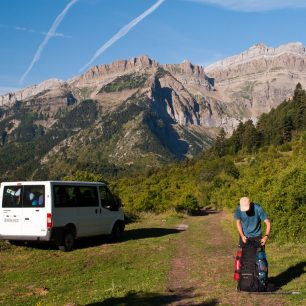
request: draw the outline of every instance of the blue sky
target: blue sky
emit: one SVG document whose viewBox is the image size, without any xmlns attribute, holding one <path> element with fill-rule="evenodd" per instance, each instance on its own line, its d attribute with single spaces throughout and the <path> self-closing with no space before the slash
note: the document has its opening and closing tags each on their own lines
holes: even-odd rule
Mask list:
<svg viewBox="0 0 306 306">
<path fill-rule="evenodd" d="M 99 0 L 1 0 L 0 8 L 0 93 L 38 83 L 50 78 L 68 79 L 79 74 L 93 65 L 107 63 L 120 59 L 126 59 L 142 55 L 147 55 L 161 63 L 181 63 L 185 58 L 196 64 L 207 65 L 217 60 L 242 52 L 258 42 L 274 47 L 291 42 L 299 41 L 306 44 L 305 22 L 306 18 L 306 0 L 300 0 Z"/>
</svg>

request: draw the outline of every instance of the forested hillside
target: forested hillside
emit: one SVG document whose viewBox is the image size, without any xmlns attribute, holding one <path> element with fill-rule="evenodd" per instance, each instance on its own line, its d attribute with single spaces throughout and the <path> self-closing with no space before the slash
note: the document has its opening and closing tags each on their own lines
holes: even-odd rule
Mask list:
<svg viewBox="0 0 306 306">
<path fill-rule="evenodd" d="M 306 95 L 300 83 L 298 83 L 294 92 L 293 98 L 280 104 L 276 109 L 272 109 L 269 113 L 265 114 L 265 113 L 260 116 L 256 126 L 255 127 L 251 119 L 244 123 L 240 123 L 229 139 L 226 139 L 224 130 L 222 130 L 218 136 L 216 143 L 213 149 L 217 156 L 223 156 L 227 154 L 235 154 L 242 150 L 249 152 L 252 152 L 266 145 L 281 145 L 288 142 L 293 138 L 295 134 L 306 129 Z"/>
</svg>

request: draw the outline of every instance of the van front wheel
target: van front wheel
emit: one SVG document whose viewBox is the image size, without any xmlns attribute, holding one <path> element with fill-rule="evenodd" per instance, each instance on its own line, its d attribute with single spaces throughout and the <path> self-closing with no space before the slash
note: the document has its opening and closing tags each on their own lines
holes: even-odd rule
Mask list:
<svg viewBox="0 0 306 306">
<path fill-rule="evenodd" d="M 64 234 L 63 238 L 62 243 L 63 244 L 59 245 L 59 250 L 67 252 L 72 251 L 74 246 L 75 240 L 74 234 L 70 231 L 66 231 Z"/>
<path fill-rule="evenodd" d="M 110 237 L 112 241 L 117 241 L 121 239 L 123 235 L 123 227 L 121 223 L 117 221 L 114 225 L 113 229 L 112 230 L 111 237 Z"/>
</svg>

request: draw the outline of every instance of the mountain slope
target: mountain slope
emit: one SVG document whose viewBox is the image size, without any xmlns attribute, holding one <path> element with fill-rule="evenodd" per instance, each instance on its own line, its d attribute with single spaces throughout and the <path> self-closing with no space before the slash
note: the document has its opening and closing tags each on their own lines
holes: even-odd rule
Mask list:
<svg viewBox="0 0 306 306">
<path fill-rule="evenodd" d="M 180 64 L 168 64 L 162 65 L 145 56 L 93 67 L 82 75 L 67 81 L 50 80 L 14 93 L 10 93 L 0 97 L 0 158 L 4 161 L 1 166 L 2 178 L 15 177 L 19 179 L 31 177 L 60 177 L 77 169 L 89 169 L 93 171 L 108 171 L 112 173 L 123 167 L 138 166 L 154 166 L 196 155 L 211 146 L 221 126 L 229 133 L 241 122 L 251 118 L 256 120 L 257 116 L 271 109 L 292 95 L 297 82 L 306 85 L 305 50 L 303 45 L 296 43 L 273 49 L 258 44 L 243 53 L 210 66 L 205 69 L 186 61 Z"/>
<path fill-rule="evenodd" d="M 306 82 L 306 55 L 305 46 L 300 43 L 291 43 L 277 48 L 270 48 L 262 44 L 257 44 L 241 54 L 225 59 L 209 66 L 205 70 L 207 74 L 214 78 L 215 82 L 215 86 L 220 94 L 220 99 L 224 101 L 234 101 L 244 114 L 251 118 L 256 118 L 261 114 L 270 110 L 280 104 L 284 100 L 292 97 L 296 84 L 301 83 L 305 88 Z"/>
</svg>

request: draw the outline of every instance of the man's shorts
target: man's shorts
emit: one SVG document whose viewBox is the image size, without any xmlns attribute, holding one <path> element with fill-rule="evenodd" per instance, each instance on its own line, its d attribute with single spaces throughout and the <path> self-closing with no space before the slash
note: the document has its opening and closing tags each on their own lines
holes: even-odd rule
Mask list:
<svg viewBox="0 0 306 306">
<path fill-rule="evenodd" d="M 260 241 L 262 238 L 262 236 L 257 236 L 255 237 L 249 237 L 247 238 L 247 242 L 250 241 L 256 241 L 258 244 L 258 246 L 261 246 L 264 251 L 264 246 L 262 246 L 260 245 Z M 239 236 L 238 248 L 243 248 L 243 246 L 247 244 L 246 242 L 246 244 L 244 243 L 243 242 L 240 235 Z"/>
</svg>

